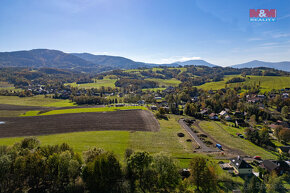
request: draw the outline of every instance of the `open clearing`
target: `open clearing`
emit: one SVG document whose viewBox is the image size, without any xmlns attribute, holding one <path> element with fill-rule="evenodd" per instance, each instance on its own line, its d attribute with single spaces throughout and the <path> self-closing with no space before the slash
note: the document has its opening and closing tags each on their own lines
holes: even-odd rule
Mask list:
<svg viewBox="0 0 290 193">
<path fill-rule="evenodd" d="M 114 151 L 119 157 L 123 158 L 126 149 L 130 148 L 136 151 L 147 151 L 151 153 L 155 153 L 164 152 L 178 159 L 181 167 L 187 167 L 191 157 L 197 155 L 193 153 L 193 146 L 194 142 L 189 142 L 185 141 L 190 138 L 188 134 L 181 128 L 177 121 L 181 117 L 174 115 L 170 115 L 168 120 L 159 120 L 160 130 L 156 132 L 140 131 L 121 131 L 117 130 L 105 131 L 97 131 L 75 132 L 59 134 L 45 135 L 36 137 L 41 141 L 41 145 L 49 145 L 60 144 L 64 142 L 68 143 L 76 151 L 81 153 L 89 148 L 94 146 L 103 148 L 109 151 Z M 0 138 L 0 145 L 11 145 L 23 139 L 25 137 L 11 137 L 7 138 Z M 180 132 L 183 132 L 186 136 L 181 138 L 176 135 Z M 136 111 L 129 111 L 134 113 L 133 117 L 136 116 Z M 129 118 L 125 117 L 123 121 Z M 44 117 L 52 117 L 50 116 L 41 116 Z M 118 113 L 116 112 L 108 112 L 111 113 Z M 73 115 L 79 115 L 78 113 Z M 86 113 L 83 115 L 90 114 Z M 89 113 L 92 114 L 96 113 Z"/>
<path fill-rule="evenodd" d="M 261 88 L 261 92 L 270 91 L 273 89 L 280 89 L 288 87 L 290 87 L 290 77 L 280 76 L 247 76 L 245 82 L 227 84 L 227 87 L 231 87 L 239 85 L 257 85 L 260 83 Z M 207 90 L 215 90 L 225 88 L 226 82 L 232 78 L 235 77 L 243 77 L 239 75 L 228 75 L 226 76 L 225 76 L 223 81 L 205 83 L 205 84 L 198 86 L 198 88 L 201 88 Z"/>
<path fill-rule="evenodd" d="M 115 82 L 118 80 L 116 79 L 105 78 L 100 80 L 99 79 L 95 79 L 95 82 L 93 83 L 78 84 L 74 83 L 68 83 L 65 85 L 71 85 L 69 86 L 76 87 L 85 89 L 96 88 L 101 88 L 102 86 L 107 87 L 115 88 Z"/>
<path fill-rule="evenodd" d="M 69 100 L 55 99 L 50 98 L 43 95 L 37 95 L 32 97 L 27 97 L 9 96 L 0 96 L 0 104 L 16 105 L 25 106 L 33 106 L 52 107 L 64 107 L 77 106 Z"/>
<path fill-rule="evenodd" d="M 0 118 L 0 120 L 6 122 L 0 126 L 0 134 L 1 138 L 5 137 L 26 136 L 49 135 L 47 134 L 66 133 L 80 131 L 116 130 L 141 131 L 159 131 L 159 126 L 158 122 L 150 111 L 136 110 L 130 110 L 126 111 L 101 112 L 89 113 L 67 114 L 44 116 L 18 117 L 4 117 Z"/>
<path fill-rule="evenodd" d="M 63 114 L 80 113 L 99 112 L 108 112 L 122 110 L 148 110 L 146 107 L 142 106 L 133 106 L 115 107 L 107 107 L 89 108 L 80 108 L 83 106 L 79 106 L 79 108 L 74 108 L 62 109 L 47 111 L 42 112 L 40 111 L 30 111 L 26 112 L 23 116 L 37 116 L 54 115 Z"/>
<path fill-rule="evenodd" d="M 181 82 L 181 81 L 174 78 L 170 79 L 165 79 L 151 78 L 147 78 L 149 79 L 144 79 L 146 80 L 153 81 L 159 84 L 160 87 L 165 86 L 165 87 L 174 86 L 174 87 L 178 86 Z"/>
<path fill-rule="evenodd" d="M 275 159 L 276 157 L 275 155 L 270 152 L 269 152 L 245 139 L 243 139 L 235 135 L 235 133 L 242 133 L 244 132 L 240 129 L 227 126 L 226 126 L 218 122 L 212 121 L 200 121 L 199 126 L 213 138 L 223 145 L 223 144 L 229 147 L 230 148 L 237 149 L 244 152 L 246 154 L 252 156 L 260 156 L 264 159 Z"/>
</svg>

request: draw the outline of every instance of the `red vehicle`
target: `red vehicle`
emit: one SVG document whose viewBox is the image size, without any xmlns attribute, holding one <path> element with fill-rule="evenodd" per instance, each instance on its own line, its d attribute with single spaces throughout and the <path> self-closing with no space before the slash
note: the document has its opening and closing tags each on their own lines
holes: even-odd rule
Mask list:
<svg viewBox="0 0 290 193">
<path fill-rule="evenodd" d="M 261 156 L 254 156 L 253 159 L 260 160 L 262 159 Z"/>
</svg>

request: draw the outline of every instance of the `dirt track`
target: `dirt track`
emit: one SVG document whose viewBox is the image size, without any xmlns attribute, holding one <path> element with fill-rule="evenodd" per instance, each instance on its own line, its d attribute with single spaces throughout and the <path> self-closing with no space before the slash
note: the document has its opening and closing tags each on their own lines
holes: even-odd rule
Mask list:
<svg viewBox="0 0 290 193">
<path fill-rule="evenodd" d="M 45 116 L 25 117 L 0 117 L 0 121 L 4 121 L 6 123 L 0 125 L 0 138 L 6 137 L 25 136 L 43 135 L 61 133 L 84 131 L 112 130 L 146 131 L 159 131 L 159 126 L 158 122 L 150 111 L 138 110 L 128 110 L 126 111 L 103 112 L 89 113 L 67 114 Z"/>
</svg>

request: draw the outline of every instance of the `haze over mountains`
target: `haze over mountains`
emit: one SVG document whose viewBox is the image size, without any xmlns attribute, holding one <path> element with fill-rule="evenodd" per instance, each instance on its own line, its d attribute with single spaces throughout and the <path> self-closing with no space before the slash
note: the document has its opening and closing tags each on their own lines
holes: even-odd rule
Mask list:
<svg viewBox="0 0 290 193">
<path fill-rule="evenodd" d="M 274 68 L 280 70 L 286 71 L 290 71 L 290 63 L 289 61 L 277 62 L 267 62 L 256 60 L 255 60 L 245 63 L 234 65 L 230 67 L 239 68 L 248 68 L 263 67 Z"/>
<path fill-rule="evenodd" d="M 137 62 L 127 58 L 118 56 L 99 55 L 95 55 L 88 53 L 65 53 L 61 51 L 56 50 L 42 49 L 34 49 L 32 50 L 26 51 L 4 52 L 0 52 L 0 67 L 33 67 L 37 68 L 42 67 L 56 68 L 76 70 L 80 71 L 89 72 L 99 72 L 117 69 L 134 69 L 143 67 L 147 68 L 161 66 L 166 66 L 171 67 L 191 65 L 214 67 L 220 67 L 202 60 L 193 60 L 178 62 L 167 64 L 154 64 L 141 62 Z M 230 66 L 236 68 L 244 68 L 265 67 L 274 68 L 286 71 L 290 71 L 290 62 L 264 62 L 255 60 L 251 62 Z"/>
</svg>

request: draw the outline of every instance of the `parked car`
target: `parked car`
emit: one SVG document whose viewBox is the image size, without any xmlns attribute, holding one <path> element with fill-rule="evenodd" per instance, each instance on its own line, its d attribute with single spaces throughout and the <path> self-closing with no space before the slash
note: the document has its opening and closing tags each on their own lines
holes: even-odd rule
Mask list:
<svg viewBox="0 0 290 193">
<path fill-rule="evenodd" d="M 220 149 L 221 150 L 222 150 L 222 146 L 220 144 L 216 144 L 216 147 Z"/>
<path fill-rule="evenodd" d="M 262 160 L 261 156 L 254 156 L 253 159 L 258 160 Z"/>
</svg>

